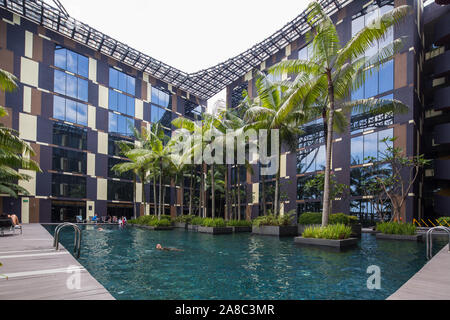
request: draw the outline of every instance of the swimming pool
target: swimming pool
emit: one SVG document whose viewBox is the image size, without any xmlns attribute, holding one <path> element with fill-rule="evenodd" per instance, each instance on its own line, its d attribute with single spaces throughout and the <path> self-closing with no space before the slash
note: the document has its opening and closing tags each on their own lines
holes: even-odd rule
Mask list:
<svg viewBox="0 0 450 320">
<path fill-rule="evenodd" d="M 117 299 L 324 299 L 384 299 L 394 292 L 426 263 L 424 243 L 378 240 L 372 235 L 364 234 L 357 248 L 339 253 L 316 248 L 296 246 L 292 238 L 281 238 L 239 234 L 215 236 L 182 230 L 164 231 L 150 231 L 129 226 L 122 229 L 114 226 L 104 227 L 105 231 L 98 231 L 96 226 L 82 226 L 83 239 L 80 263 Z M 367 268 L 375 264 L 381 268 L 381 290 L 368 290 L 366 283 L 368 277 Z M 68 249 L 73 248 L 73 232 L 61 232 L 61 243 Z M 155 249 L 157 242 L 167 247 L 175 247 L 185 250 L 181 252 L 159 251 Z M 53 234 L 54 226 L 44 226 Z M 444 245 L 440 243 L 434 246 L 436 251 Z"/>
</svg>

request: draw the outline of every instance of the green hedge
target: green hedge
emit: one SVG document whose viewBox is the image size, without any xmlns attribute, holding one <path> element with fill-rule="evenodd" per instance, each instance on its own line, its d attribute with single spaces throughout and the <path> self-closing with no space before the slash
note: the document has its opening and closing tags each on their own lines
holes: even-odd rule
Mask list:
<svg viewBox="0 0 450 320">
<path fill-rule="evenodd" d="M 195 217 L 191 220 L 190 224 L 195 225 L 202 225 L 203 221 L 203 218 L 199 217 Z"/>
<path fill-rule="evenodd" d="M 314 226 L 306 228 L 302 235 L 305 238 L 313 238 L 328 239 L 339 240 L 346 239 L 350 238 L 351 232 L 351 227 L 343 224 L 333 224 L 326 227 L 314 227 Z"/>
<path fill-rule="evenodd" d="M 202 222 L 201 226 L 208 227 L 225 227 L 226 225 L 224 219 L 220 218 L 204 218 Z"/>
<path fill-rule="evenodd" d="M 378 223 L 376 227 L 377 231 L 380 231 L 381 233 L 388 234 L 409 235 L 415 235 L 416 233 L 416 226 L 413 224 L 404 223 L 390 222 L 385 222 L 381 223 Z"/>
<path fill-rule="evenodd" d="M 136 219 L 129 220 L 128 223 L 130 224 L 143 225 L 160 227 L 161 226 L 171 226 L 171 221 L 169 216 L 165 216 L 161 215 L 161 220 L 158 220 L 158 217 L 153 215 L 149 215 L 145 216 L 141 216 Z"/>
<path fill-rule="evenodd" d="M 252 226 L 252 221 L 244 220 L 230 220 L 226 222 L 227 226 L 234 227 L 248 227 Z"/>
<path fill-rule="evenodd" d="M 253 225 L 258 227 L 261 226 L 287 226 L 292 224 L 292 211 L 282 216 L 277 217 L 273 215 L 270 214 L 265 216 L 261 216 L 253 220 Z"/>
<path fill-rule="evenodd" d="M 349 225 L 356 224 L 358 221 L 356 216 L 347 215 L 343 213 L 338 213 L 329 215 L 329 225 L 338 224 L 342 224 Z M 321 224 L 322 222 L 322 213 L 318 212 L 306 212 L 299 216 L 298 224 L 304 225 L 308 225 Z"/>
<path fill-rule="evenodd" d="M 192 219 L 196 217 L 197 216 L 191 215 L 182 215 L 178 216 L 175 220 L 175 222 L 185 223 L 189 223 L 193 220 Z"/>
</svg>

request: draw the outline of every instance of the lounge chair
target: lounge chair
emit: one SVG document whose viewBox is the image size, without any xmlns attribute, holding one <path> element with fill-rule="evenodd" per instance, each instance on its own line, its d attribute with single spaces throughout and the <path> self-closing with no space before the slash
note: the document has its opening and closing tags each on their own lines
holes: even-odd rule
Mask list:
<svg viewBox="0 0 450 320">
<path fill-rule="evenodd" d="M 83 223 L 83 219 L 82 216 L 76 216 L 76 223 Z"/>
<path fill-rule="evenodd" d="M 0 216 L 0 233 L 3 237 L 6 230 L 7 231 L 12 231 L 15 235 L 15 230 L 20 230 L 20 234 L 22 234 L 22 226 L 19 225 L 15 226 L 11 218 L 6 216 Z"/>
</svg>

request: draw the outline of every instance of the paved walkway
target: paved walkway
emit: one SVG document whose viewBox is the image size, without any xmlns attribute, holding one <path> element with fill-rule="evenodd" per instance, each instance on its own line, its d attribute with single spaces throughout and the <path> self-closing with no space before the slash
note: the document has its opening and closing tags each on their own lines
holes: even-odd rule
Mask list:
<svg viewBox="0 0 450 320">
<path fill-rule="evenodd" d="M 448 245 L 447 245 L 437 254 L 418 272 L 398 290 L 387 299 L 390 300 L 415 300 L 419 299 L 424 300 L 450 300 L 450 255 Z"/>
<path fill-rule="evenodd" d="M 23 225 L 23 235 L 16 229 L 16 235 L 0 237 L 0 261 L 3 265 L 0 269 L 0 300 L 30 299 L 61 300 L 109 300 L 114 299 L 104 287 L 88 273 L 68 251 L 61 246 L 58 252 L 53 247 L 53 237 L 39 224 Z M 79 274 L 79 286 L 77 286 L 76 274 Z"/>
</svg>

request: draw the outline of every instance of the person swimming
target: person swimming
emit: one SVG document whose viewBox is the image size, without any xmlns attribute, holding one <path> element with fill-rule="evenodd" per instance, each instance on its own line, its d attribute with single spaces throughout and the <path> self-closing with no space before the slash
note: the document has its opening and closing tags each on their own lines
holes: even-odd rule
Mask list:
<svg viewBox="0 0 450 320">
<path fill-rule="evenodd" d="M 161 246 L 161 244 L 157 244 L 156 247 L 157 250 L 168 251 L 183 251 L 183 250 L 175 248 L 166 248 Z"/>
</svg>

